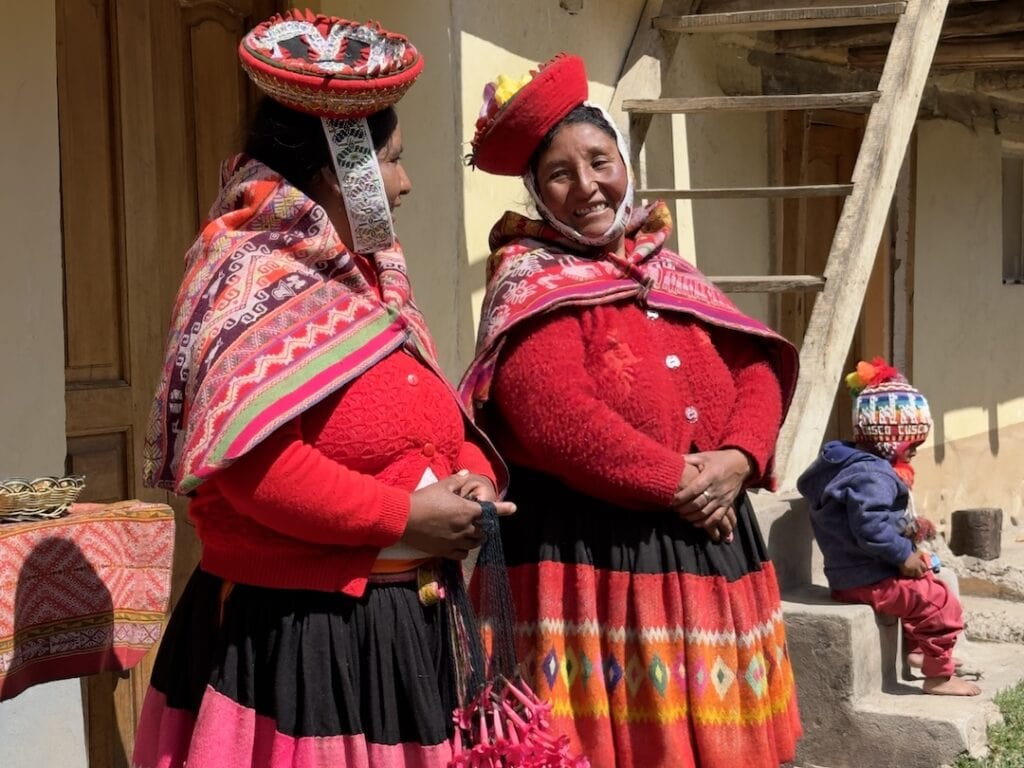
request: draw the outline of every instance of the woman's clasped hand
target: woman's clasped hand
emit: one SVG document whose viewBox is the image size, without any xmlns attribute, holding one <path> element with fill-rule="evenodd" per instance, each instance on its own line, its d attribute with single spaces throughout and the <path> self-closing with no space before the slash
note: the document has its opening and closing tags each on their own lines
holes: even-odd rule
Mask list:
<svg viewBox="0 0 1024 768">
<path fill-rule="evenodd" d="M 479 523 L 482 512 L 480 502 L 493 502 L 499 517 L 515 513 L 515 506 L 512 502 L 500 501 L 492 483 L 486 477 L 464 470 L 424 487 L 412 493 L 409 517 L 402 541 L 433 556 L 464 560 L 470 551 L 483 543 L 483 536 Z"/>
<path fill-rule="evenodd" d="M 688 454 L 684 457 L 686 464 L 678 489 L 673 498 L 672 509 L 683 519 L 706 530 L 713 541 L 731 541 L 731 535 L 736 523 L 734 504 L 753 468 L 749 459 L 740 449 L 726 449 Z"/>
</svg>

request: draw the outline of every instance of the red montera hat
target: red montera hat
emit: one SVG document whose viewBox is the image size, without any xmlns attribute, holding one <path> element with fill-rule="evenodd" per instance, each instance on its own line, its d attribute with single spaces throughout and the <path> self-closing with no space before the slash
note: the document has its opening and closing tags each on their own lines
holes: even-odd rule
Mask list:
<svg viewBox="0 0 1024 768">
<path fill-rule="evenodd" d="M 239 47 L 241 64 L 257 86 L 272 98 L 291 108 L 326 118 L 353 119 L 364 117 L 396 103 L 422 71 L 424 61 L 418 51 L 404 36 L 386 31 L 376 22 L 358 23 L 340 18 L 295 10 L 274 16 L 257 26 L 244 37 Z"/>
<path fill-rule="evenodd" d="M 501 83 L 489 83 L 484 92 L 484 104 L 477 122 L 470 161 L 472 165 L 484 171 L 499 175 L 520 176 L 526 173 L 530 157 L 549 131 L 576 107 L 588 99 L 588 81 L 583 59 L 566 53 L 560 53 L 540 66 L 531 80 L 509 96 L 507 100 L 501 100 Z"/>
</svg>

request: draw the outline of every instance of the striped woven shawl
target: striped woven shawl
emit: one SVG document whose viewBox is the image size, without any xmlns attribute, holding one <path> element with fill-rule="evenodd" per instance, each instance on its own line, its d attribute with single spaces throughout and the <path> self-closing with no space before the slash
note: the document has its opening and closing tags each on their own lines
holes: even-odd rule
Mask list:
<svg viewBox="0 0 1024 768">
<path fill-rule="evenodd" d="M 258 161 L 240 155 L 225 164 L 222 187 L 207 224 L 187 254 L 185 276 L 173 310 L 164 367 L 152 411 L 145 451 L 145 483 L 186 494 L 217 470 L 248 452 L 269 434 L 404 344 L 437 371 L 433 344 L 422 316 L 413 303 L 400 247 L 373 255 L 384 300 L 360 271 L 355 258 L 340 241 L 323 208 Z"/>
<path fill-rule="evenodd" d="M 475 358 L 460 383 L 460 392 L 467 408 L 482 408 L 488 400 L 496 363 L 508 332 L 526 319 L 567 306 L 589 306 L 634 299 L 653 309 L 687 314 L 710 324 L 752 335 L 765 342 L 783 391 L 784 407 L 788 408 L 796 382 L 799 361 L 795 348 L 775 331 L 743 313 L 694 266 L 662 246 L 672 230 L 671 214 L 661 202 L 635 210 L 625 233 L 634 243 L 624 259 L 608 253 L 596 258 L 578 252 L 579 247 L 543 222 L 509 212 L 492 228 L 486 293 L 483 302 Z"/>
</svg>

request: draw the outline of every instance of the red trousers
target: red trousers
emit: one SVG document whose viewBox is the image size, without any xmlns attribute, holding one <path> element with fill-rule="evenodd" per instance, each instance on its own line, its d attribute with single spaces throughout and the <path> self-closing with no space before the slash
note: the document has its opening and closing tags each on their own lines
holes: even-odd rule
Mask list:
<svg viewBox="0 0 1024 768">
<path fill-rule="evenodd" d="M 927 677 L 950 677 L 954 671 L 952 652 L 958 634 L 963 628 L 962 608 L 958 599 L 943 582 L 936 579 L 930 571 L 918 579 L 893 577 L 867 586 L 832 591 L 834 599 L 844 602 L 869 604 L 876 612 L 901 618 L 909 652 L 920 651 L 924 658 L 922 672 Z"/>
</svg>

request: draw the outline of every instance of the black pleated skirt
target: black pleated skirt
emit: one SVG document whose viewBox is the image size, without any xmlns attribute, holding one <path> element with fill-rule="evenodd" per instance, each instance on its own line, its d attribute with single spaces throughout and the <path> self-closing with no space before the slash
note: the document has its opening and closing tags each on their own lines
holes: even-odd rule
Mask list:
<svg viewBox="0 0 1024 768">
<path fill-rule="evenodd" d="M 280 590 L 230 584 L 199 569 L 193 575 L 171 617 L 156 660 L 139 727 L 133 764 L 141 768 L 237 768 L 253 766 L 304 768 L 446 766 L 451 757 L 455 692 L 444 603 L 426 607 L 420 602 L 416 583 L 370 584 L 364 597 L 304 590 Z"/>
</svg>

